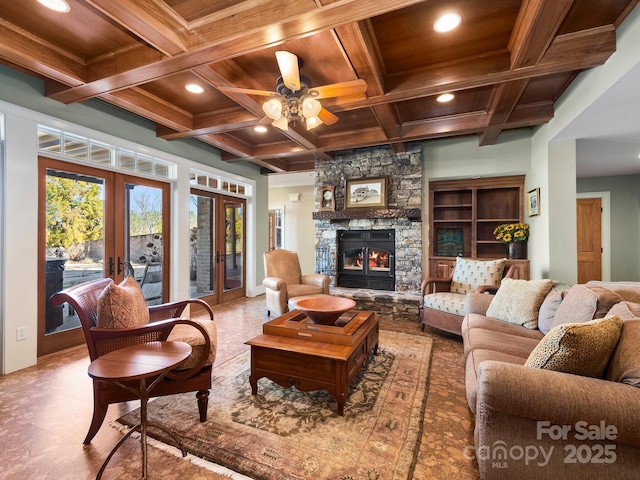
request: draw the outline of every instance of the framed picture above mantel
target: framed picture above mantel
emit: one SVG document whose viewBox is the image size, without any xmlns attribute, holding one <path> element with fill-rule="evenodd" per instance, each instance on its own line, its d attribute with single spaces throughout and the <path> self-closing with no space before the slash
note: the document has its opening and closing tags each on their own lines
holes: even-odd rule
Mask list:
<svg viewBox="0 0 640 480">
<path fill-rule="evenodd" d="M 387 187 L 388 181 L 387 177 L 378 177 L 376 178 L 369 178 L 351 179 L 346 181 L 345 204 L 345 209 L 364 208 L 387 208 Z"/>
</svg>

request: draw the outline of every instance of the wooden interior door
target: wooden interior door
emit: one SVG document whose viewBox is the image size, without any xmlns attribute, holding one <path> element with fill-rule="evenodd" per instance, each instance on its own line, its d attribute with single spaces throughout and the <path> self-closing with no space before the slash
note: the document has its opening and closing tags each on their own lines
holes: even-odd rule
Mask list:
<svg viewBox="0 0 640 480">
<path fill-rule="evenodd" d="M 578 283 L 585 283 L 591 280 L 602 280 L 602 203 L 600 198 L 584 198 L 577 200 L 577 245 L 578 267 Z"/>
</svg>

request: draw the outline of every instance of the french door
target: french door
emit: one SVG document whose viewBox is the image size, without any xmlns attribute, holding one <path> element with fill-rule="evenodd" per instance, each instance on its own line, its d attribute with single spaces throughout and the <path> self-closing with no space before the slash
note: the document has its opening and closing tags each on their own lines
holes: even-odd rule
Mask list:
<svg viewBox="0 0 640 480">
<path fill-rule="evenodd" d="M 245 279 L 245 200 L 192 188 L 190 206 L 190 231 L 191 253 L 190 275 L 191 297 L 201 298 L 211 305 L 215 305 L 246 296 Z"/>
<path fill-rule="evenodd" d="M 77 316 L 69 304 L 54 308 L 48 301 L 51 295 L 64 288 L 95 279 L 109 277 L 118 283 L 127 275 L 134 275 L 139 282 L 149 304 L 160 303 L 168 298 L 169 207 L 170 195 L 170 184 L 44 158 L 39 158 L 39 273 L 38 355 L 44 355 L 83 343 L 84 339 Z"/>
</svg>

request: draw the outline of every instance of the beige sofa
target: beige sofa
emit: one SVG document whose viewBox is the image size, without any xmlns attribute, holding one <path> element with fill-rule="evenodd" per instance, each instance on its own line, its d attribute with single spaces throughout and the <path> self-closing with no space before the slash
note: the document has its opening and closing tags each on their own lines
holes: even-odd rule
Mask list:
<svg viewBox="0 0 640 480">
<path fill-rule="evenodd" d="M 539 306 L 537 327 L 529 328 L 487 316 L 493 296 L 468 294 L 468 312 L 463 322 L 462 331 L 466 364 L 466 390 L 469 407 L 475 414 L 475 454 L 482 479 L 640 479 L 640 317 L 640 285 L 602 284 L 575 285 L 562 293 L 552 289 Z M 547 333 L 557 326 L 588 321 L 608 315 L 615 315 L 623 319 L 621 333 L 601 379 L 532 367 L 524 365 L 531 353 Z"/>
</svg>

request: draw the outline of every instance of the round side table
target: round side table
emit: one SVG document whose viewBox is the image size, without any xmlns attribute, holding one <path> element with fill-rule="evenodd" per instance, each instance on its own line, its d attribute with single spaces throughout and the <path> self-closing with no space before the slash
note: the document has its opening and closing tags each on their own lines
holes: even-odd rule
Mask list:
<svg viewBox="0 0 640 480">
<path fill-rule="evenodd" d="M 186 343 L 177 341 L 173 342 L 156 341 L 142 344 L 134 345 L 110 352 L 94 360 L 88 367 L 89 376 L 99 381 L 111 382 L 136 394 L 140 399 L 141 404 L 140 413 L 140 423 L 132 428 L 114 447 L 99 470 L 96 480 L 100 479 L 108 463 L 116 451 L 134 431 L 139 431 L 141 435 L 142 465 L 142 479 L 147 479 L 147 427 L 152 426 L 165 432 L 172 438 L 185 457 L 186 453 L 182 444 L 175 435 L 165 427 L 148 421 L 147 416 L 147 406 L 152 390 L 165 376 L 169 371 L 187 358 L 191 353 L 191 346 Z M 134 382 L 139 381 L 138 388 L 122 382 Z"/>
</svg>

